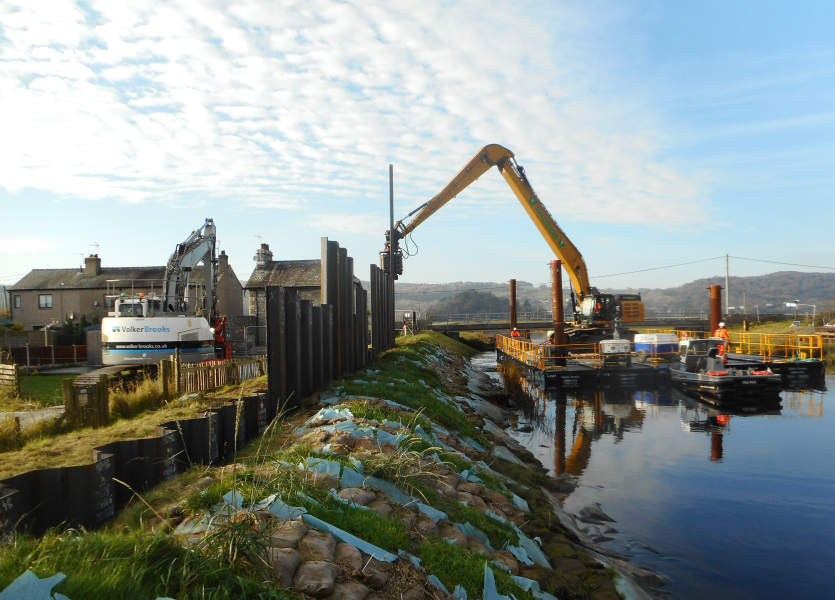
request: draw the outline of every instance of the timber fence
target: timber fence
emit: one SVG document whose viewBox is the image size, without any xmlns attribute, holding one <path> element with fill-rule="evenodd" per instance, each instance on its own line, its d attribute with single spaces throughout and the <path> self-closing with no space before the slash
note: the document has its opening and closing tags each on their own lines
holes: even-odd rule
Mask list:
<svg viewBox="0 0 835 600">
<path fill-rule="evenodd" d="M 228 359 L 208 361 L 192 364 L 180 364 L 177 370 L 179 380 L 176 389 L 177 393 L 194 393 L 204 391 L 212 391 L 225 386 L 239 384 L 246 380 L 266 374 L 266 358 L 253 358 L 251 359 Z"/>
<path fill-rule="evenodd" d="M 61 346 L 45 346 L 37 347 L 27 346 L 9 349 L 12 359 L 16 364 L 28 367 L 63 366 L 86 363 L 87 357 L 87 345 Z"/>
<path fill-rule="evenodd" d="M 20 366 L 13 364 L 0 364 L 0 393 L 1 393 L 15 397 L 20 397 Z"/>
</svg>

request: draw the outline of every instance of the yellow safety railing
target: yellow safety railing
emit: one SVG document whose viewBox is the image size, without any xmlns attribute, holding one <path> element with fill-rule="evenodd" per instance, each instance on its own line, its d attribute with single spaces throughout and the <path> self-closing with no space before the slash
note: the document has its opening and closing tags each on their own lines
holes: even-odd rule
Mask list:
<svg viewBox="0 0 835 600">
<path fill-rule="evenodd" d="M 562 345 L 552 344 L 539 344 L 523 339 L 496 335 L 496 348 L 518 361 L 541 370 L 555 366 L 556 359 L 565 358 L 592 362 L 588 366 L 598 369 L 602 367 L 604 358 L 613 358 L 626 355 L 609 354 L 601 355 L 599 343 L 566 344 Z"/>
<path fill-rule="evenodd" d="M 763 356 L 768 361 L 781 358 L 810 358 L 823 359 L 823 336 L 816 334 L 799 335 L 795 334 L 775 334 L 744 332 L 729 332 L 729 351 L 734 353 Z M 646 333 L 675 333 L 679 339 L 692 338 L 702 339 L 710 336 L 708 332 L 650 329 Z"/>
</svg>

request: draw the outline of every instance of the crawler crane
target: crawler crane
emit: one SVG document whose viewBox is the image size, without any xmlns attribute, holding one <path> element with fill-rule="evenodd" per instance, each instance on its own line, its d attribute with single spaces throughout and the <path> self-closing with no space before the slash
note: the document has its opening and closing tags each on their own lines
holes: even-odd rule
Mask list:
<svg viewBox="0 0 835 600">
<path fill-rule="evenodd" d="M 571 341 L 590 341 L 595 338 L 601 339 L 611 333 L 613 324 L 619 321 L 626 324 L 644 321 L 644 306 L 639 294 L 617 295 L 602 293 L 596 288 L 590 285 L 586 265 L 580 252 L 565 234 L 542 203 L 530 184 L 523 168 L 516 162 L 513 152 L 497 144 L 492 144 L 480 149 L 469 162 L 437 195 L 407 216 L 416 215 L 406 225 L 402 219 L 395 224 L 393 234 L 386 232 L 386 251 L 381 252 L 381 267 L 389 272 L 389 244 L 393 244 L 394 276 L 402 273 L 402 252 L 399 248 L 399 241 L 413 232 L 417 227 L 494 166 L 500 171 L 527 213 L 568 273 L 572 286 L 571 297 L 576 327 L 565 331 Z"/>
</svg>

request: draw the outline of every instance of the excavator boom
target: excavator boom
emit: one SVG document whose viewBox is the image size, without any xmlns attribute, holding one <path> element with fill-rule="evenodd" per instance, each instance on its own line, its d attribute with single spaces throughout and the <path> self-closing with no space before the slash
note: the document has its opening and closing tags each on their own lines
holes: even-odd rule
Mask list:
<svg viewBox="0 0 835 600">
<path fill-rule="evenodd" d="M 539 199 L 529 183 L 523 169 L 515 161 L 513 153 L 508 149 L 496 144 L 484 146 L 447 185 L 434 197 L 418 210 L 416 215 L 406 226 L 401 219 L 395 226 L 397 232 L 396 237 L 403 238 L 409 234 L 419 225 L 465 189 L 493 166 L 498 168 L 522 205 L 550 247 L 566 268 L 575 291 L 581 298 L 597 292 L 590 286 L 586 267 L 582 256 L 576 247 L 567 237 Z"/>
</svg>

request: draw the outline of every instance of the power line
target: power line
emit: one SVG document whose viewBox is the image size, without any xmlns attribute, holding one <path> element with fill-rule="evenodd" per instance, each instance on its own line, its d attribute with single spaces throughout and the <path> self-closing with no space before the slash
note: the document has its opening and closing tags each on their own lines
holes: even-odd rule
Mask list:
<svg viewBox="0 0 835 600">
<path fill-rule="evenodd" d="M 419 293 L 426 294 L 449 293 L 483 290 L 500 290 L 505 289 L 505 286 L 496 286 L 494 287 L 472 288 L 453 290 L 447 290 L 425 291 L 424 290 L 407 292 L 406 291 L 400 292 L 395 292 L 396 295 L 416 294 Z M 526 283 L 521 284 L 517 284 L 517 287 L 523 286 L 526 287 L 532 287 L 536 284 Z"/>
<path fill-rule="evenodd" d="M 710 258 L 688 262 L 665 266 L 646 269 L 628 272 L 591 277 L 591 279 L 596 279 L 608 277 L 646 272 L 665 269 L 694 264 L 716 260 L 723 259 L 726 257 L 724 256 Z"/>
<path fill-rule="evenodd" d="M 831 270 L 835 270 L 835 267 L 819 266 L 790 263 L 758 259 L 744 258 L 746 257 L 729 256 L 732 258 L 740 260 L 744 260 L 763 263 L 776 264 L 780 265 L 822 269 Z"/>
</svg>

